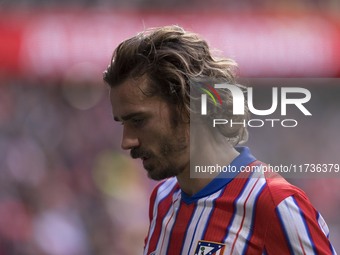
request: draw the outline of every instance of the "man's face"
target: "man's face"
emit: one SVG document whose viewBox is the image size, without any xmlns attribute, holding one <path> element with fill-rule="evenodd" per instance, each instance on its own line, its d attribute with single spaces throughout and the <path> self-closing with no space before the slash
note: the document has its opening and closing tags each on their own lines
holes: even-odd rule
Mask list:
<svg viewBox="0 0 340 255">
<path fill-rule="evenodd" d="M 149 177 L 155 180 L 161 180 L 172 176 L 176 176 L 184 171 L 184 169 L 189 169 L 189 124 L 182 122 L 180 117 L 175 111 L 175 106 L 171 105 L 159 96 L 146 96 L 144 92 L 148 90 L 149 81 L 145 76 L 138 79 L 130 79 L 115 87 L 111 88 L 110 93 L 110 97 L 114 119 L 123 124 L 123 134 L 121 147 L 126 150 L 130 150 L 130 153 L 133 158 L 141 158 L 143 162 L 143 166 L 147 171 Z"/>
</svg>

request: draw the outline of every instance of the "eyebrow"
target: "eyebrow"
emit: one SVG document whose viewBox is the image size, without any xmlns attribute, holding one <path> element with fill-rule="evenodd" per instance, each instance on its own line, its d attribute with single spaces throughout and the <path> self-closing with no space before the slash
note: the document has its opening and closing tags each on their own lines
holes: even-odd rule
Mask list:
<svg viewBox="0 0 340 255">
<path fill-rule="evenodd" d="M 114 115 L 113 119 L 118 122 L 125 121 L 126 121 L 134 117 L 139 116 L 145 113 L 141 112 L 133 112 L 135 113 L 131 113 L 123 116 L 119 118 L 115 116 Z"/>
</svg>

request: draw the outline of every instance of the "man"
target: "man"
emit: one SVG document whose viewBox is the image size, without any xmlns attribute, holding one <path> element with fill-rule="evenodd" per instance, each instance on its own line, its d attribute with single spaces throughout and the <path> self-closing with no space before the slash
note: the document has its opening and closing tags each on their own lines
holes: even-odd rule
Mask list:
<svg viewBox="0 0 340 255">
<path fill-rule="evenodd" d="M 265 165 L 253 157 L 247 147 L 234 147 L 247 140 L 248 132 L 242 125 L 231 127 L 225 126 L 214 132 L 192 113 L 199 110 L 190 101 L 196 102 L 190 93 L 207 81 L 216 81 L 236 85 L 234 72 L 236 65 L 231 59 L 214 59 L 206 42 L 195 34 L 187 32 L 176 25 L 147 30 L 121 43 L 114 52 L 112 60 L 104 75 L 104 79 L 110 86 L 110 97 L 114 119 L 123 124 L 122 148 L 130 151 L 132 157 L 141 159 L 149 177 L 155 180 L 163 180 L 152 193 L 150 204 L 150 227 L 145 241 L 144 254 L 194 255 L 219 254 L 336 254 L 328 239 L 328 228 L 322 217 L 311 205 L 304 192 L 286 182 L 283 178 L 266 174 L 262 172 L 242 176 L 240 169 L 245 167 L 259 169 Z M 192 159 L 205 164 L 217 164 L 231 167 L 238 171 L 222 176 L 216 174 L 209 178 L 189 178 Z M 206 115 L 217 116 L 222 114 L 237 121 L 248 118 L 247 114 L 235 117 L 224 107 L 216 107 Z M 224 89 L 219 96 L 231 106 L 230 93 Z M 189 125 L 197 127 L 192 130 Z"/>
</svg>

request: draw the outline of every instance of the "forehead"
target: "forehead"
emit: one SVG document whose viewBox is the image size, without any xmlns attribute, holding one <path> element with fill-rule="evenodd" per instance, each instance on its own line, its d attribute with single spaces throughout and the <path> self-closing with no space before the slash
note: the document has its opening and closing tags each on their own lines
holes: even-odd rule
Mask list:
<svg viewBox="0 0 340 255">
<path fill-rule="evenodd" d="M 146 96 L 143 92 L 148 88 L 148 79 L 143 77 L 142 77 L 138 79 L 128 79 L 121 84 L 115 86 L 110 88 L 110 97 L 111 101 L 115 102 L 118 101 L 127 101 L 132 103 L 137 101 L 140 100 L 146 100 Z"/>
<path fill-rule="evenodd" d="M 112 110 L 114 117 L 119 119 L 123 116 L 136 112 L 141 112 L 160 107 L 161 105 L 165 105 L 165 101 L 158 96 L 147 96 L 146 93 L 150 85 L 150 80 L 146 77 L 142 77 L 138 79 L 129 79 L 125 81 L 121 84 L 110 89 L 110 98 L 112 106 Z"/>
</svg>

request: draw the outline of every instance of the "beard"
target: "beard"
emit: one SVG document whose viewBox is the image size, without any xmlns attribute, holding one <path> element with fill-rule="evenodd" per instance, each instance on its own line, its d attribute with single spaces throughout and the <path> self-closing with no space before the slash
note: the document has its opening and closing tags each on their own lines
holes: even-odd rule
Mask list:
<svg viewBox="0 0 340 255">
<path fill-rule="evenodd" d="M 187 166 L 189 161 L 188 142 L 185 137 L 179 138 L 172 136 L 167 136 L 154 140 L 159 140 L 159 153 L 157 154 L 151 151 L 141 147 L 131 149 L 130 154 L 132 158 L 141 158 L 143 161 L 143 167 L 147 170 L 149 178 L 155 180 L 161 180 L 179 175 L 181 173 L 182 173 Z M 181 163 L 179 162 L 178 158 L 185 155 L 187 154 L 188 161 Z"/>
</svg>

